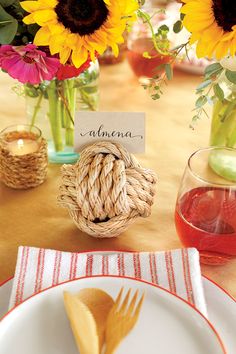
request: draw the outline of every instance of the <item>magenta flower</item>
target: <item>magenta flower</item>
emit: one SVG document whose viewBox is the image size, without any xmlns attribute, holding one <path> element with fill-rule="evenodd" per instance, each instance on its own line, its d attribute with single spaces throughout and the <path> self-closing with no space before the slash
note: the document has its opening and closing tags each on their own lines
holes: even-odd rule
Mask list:
<svg viewBox="0 0 236 354">
<path fill-rule="evenodd" d="M 57 71 L 60 66 L 60 61 L 56 58 L 47 57 L 46 53 L 40 50 L 38 50 L 36 46 L 32 44 L 25 45 L 27 46 L 14 47 L 10 45 L 2 45 L 0 48 L 0 67 L 8 73 L 12 77 L 23 83 L 38 84 L 45 80 L 52 80 L 55 76 Z"/>
</svg>

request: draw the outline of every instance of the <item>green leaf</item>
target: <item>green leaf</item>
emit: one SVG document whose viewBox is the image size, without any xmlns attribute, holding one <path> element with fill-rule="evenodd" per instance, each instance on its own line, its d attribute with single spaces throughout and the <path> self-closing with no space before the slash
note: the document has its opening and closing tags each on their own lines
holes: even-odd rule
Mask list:
<svg viewBox="0 0 236 354">
<path fill-rule="evenodd" d="M 200 119 L 199 115 L 194 115 L 192 119 L 192 122 L 195 122 Z"/>
<path fill-rule="evenodd" d="M 173 26 L 173 29 L 174 33 L 178 33 L 182 30 L 183 26 L 182 22 L 183 21 L 179 20 L 176 22 L 175 23 Z"/>
<path fill-rule="evenodd" d="M 27 26 L 27 31 L 34 37 L 36 33 L 40 28 L 41 27 L 37 24 L 32 24 Z"/>
<path fill-rule="evenodd" d="M 205 97 L 207 97 L 207 101 L 209 105 L 213 105 L 214 103 L 214 99 L 213 101 L 214 95 L 213 98 L 208 96 Z"/>
<path fill-rule="evenodd" d="M 225 75 L 228 80 L 233 83 L 236 84 L 236 71 L 231 71 L 227 69 L 225 72 Z"/>
<path fill-rule="evenodd" d="M 202 82 L 198 85 L 196 89 L 197 91 L 201 91 L 202 90 L 208 86 L 213 82 L 211 81 L 213 80 L 210 79 L 206 80 Z"/>
<path fill-rule="evenodd" d="M 144 20 L 144 23 L 151 19 L 151 16 L 147 13 L 143 11 L 138 10 L 137 12 L 138 16 Z"/>
<path fill-rule="evenodd" d="M 157 93 L 155 94 L 150 97 L 154 100 L 156 100 L 160 98 L 160 95 Z"/>
<path fill-rule="evenodd" d="M 5 8 L 12 5 L 17 1 L 15 0 L 0 0 L 0 5 L 4 8 Z"/>
<path fill-rule="evenodd" d="M 1 5 L 0 6 L 0 44 L 10 44 L 12 40 L 13 40 L 17 32 L 18 24 L 17 20 L 15 19 L 5 11 Z"/>
<path fill-rule="evenodd" d="M 165 64 L 165 69 L 166 75 L 168 80 L 171 80 L 173 77 L 173 71 L 171 66 L 168 62 L 168 64 Z"/>
<path fill-rule="evenodd" d="M 164 33 L 168 33 L 169 31 L 169 27 L 166 25 L 161 25 L 158 29 L 158 34 L 164 32 Z"/>
<path fill-rule="evenodd" d="M 185 14 L 181 13 L 180 14 L 180 19 L 183 20 L 185 16 Z"/>
<path fill-rule="evenodd" d="M 140 6 L 143 6 L 145 4 L 145 0 L 140 0 L 138 1 Z"/>
<path fill-rule="evenodd" d="M 224 92 L 221 88 L 218 83 L 214 85 L 213 88 L 215 94 L 217 98 L 221 101 L 225 100 L 224 99 Z"/>
<path fill-rule="evenodd" d="M 209 65 L 208 65 L 205 70 L 204 75 L 207 77 L 212 76 L 212 75 L 217 73 L 223 71 L 223 68 L 220 63 L 214 63 Z"/>
<path fill-rule="evenodd" d="M 159 70 L 164 69 L 165 65 L 163 62 L 162 64 L 158 65 L 155 69 L 155 71 Z"/>
<path fill-rule="evenodd" d="M 205 95 L 201 95 L 197 100 L 195 103 L 195 107 L 198 109 L 205 105 L 207 101 L 207 99 Z"/>
</svg>

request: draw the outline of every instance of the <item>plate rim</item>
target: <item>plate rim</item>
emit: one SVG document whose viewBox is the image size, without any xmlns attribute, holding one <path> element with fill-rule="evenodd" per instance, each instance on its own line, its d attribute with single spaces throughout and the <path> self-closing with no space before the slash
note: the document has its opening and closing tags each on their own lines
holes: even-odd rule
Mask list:
<svg viewBox="0 0 236 354">
<path fill-rule="evenodd" d="M 164 288 L 156 284 L 137 278 L 125 276 L 115 275 L 94 275 L 92 276 L 86 276 L 77 278 L 70 280 L 65 281 L 46 288 L 38 293 L 34 294 L 27 298 L 19 304 L 11 309 L 1 318 L 0 319 L 0 323 L 1 325 L 2 321 L 11 315 L 13 311 L 14 311 L 29 300 L 38 296 L 39 295 L 41 295 L 47 291 L 61 286 L 70 283 L 85 279 L 102 278 L 110 278 L 123 279 L 127 279 L 141 283 L 143 283 L 152 287 L 157 288 L 172 296 L 173 296 L 179 300 L 190 308 L 196 313 L 204 320 L 214 333 L 222 350 L 222 354 L 227 354 L 227 352 L 224 344 L 218 332 L 213 325 L 210 320 L 206 318 L 200 310 L 199 310 L 193 305 L 186 300 L 176 294 L 173 293 L 167 289 Z"/>
<path fill-rule="evenodd" d="M 88 253 L 110 253 L 108 252 L 117 253 L 136 253 L 145 252 L 149 252 L 151 251 L 146 251 L 128 250 L 120 250 L 108 249 L 104 249 L 102 250 L 88 250 L 76 252 L 75 253 L 83 254 Z M 202 277 L 206 279 L 212 283 L 222 291 L 236 303 L 236 297 L 235 297 L 232 295 L 225 289 L 220 285 L 210 278 L 208 276 L 201 274 Z M 14 276 L 14 275 L 6 279 L 1 282 L 0 283 L 0 288 L 10 281 L 13 280 Z M 64 252 L 69 252 L 70 254 L 70 251 L 61 251 Z M 153 251 L 156 252 L 160 252 L 158 251 Z M 1 321 L 1 317 L 0 319 Z"/>
<path fill-rule="evenodd" d="M 203 275 L 201 276 L 206 279 L 211 283 L 221 290 L 223 292 L 236 303 L 236 298 L 232 295 L 224 288 L 215 281 L 208 277 L 209 276 Z"/>
<path fill-rule="evenodd" d="M 0 283 L 0 288 L 5 285 L 12 280 L 13 280 L 14 276 L 14 275 L 6 279 L 1 282 Z"/>
<path fill-rule="evenodd" d="M 218 283 L 212 279 L 205 275 L 201 274 L 201 277 L 205 279 L 214 285 L 220 290 L 223 292 L 236 303 L 236 298 L 232 295 L 224 288 Z M 12 276 L 4 280 L 0 283 L 0 289 L 9 282 L 13 280 L 14 278 L 14 276 Z M 87 253 L 87 252 L 77 252 L 80 253 Z M 101 251 L 97 251 L 98 253 L 100 252 L 101 254 Z M 131 251 L 127 251 L 131 253 L 133 252 Z M 103 251 L 106 252 L 110 252 L 108 251 Z M 122 250 L 121 254 L 123 252 Z M 109 251 L 112 252 L 114 251 Z M 93 253 L 95 253 L 94 251 Z M 125 253 L 127 253 L 126 251 Z M 79 279 L 78 277 L 77 279 Z"/>
</svg>

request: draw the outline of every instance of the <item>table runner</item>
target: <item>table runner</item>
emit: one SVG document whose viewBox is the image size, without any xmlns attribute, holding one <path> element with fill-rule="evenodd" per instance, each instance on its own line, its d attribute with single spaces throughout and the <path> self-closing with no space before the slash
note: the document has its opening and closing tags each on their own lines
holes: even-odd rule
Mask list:
<svg viewBox="0 0 236 354">
<path fill-rule="evenodd" d="M 155 252 L 98 252 L 72 253 L 39 248 L 25 247 L 19 247 L 15 273 L 9 308 L 16 306 L 29 297 L 47 288 L 61 283 L 66 281 L 88 276 L 101 275 L 108 275 L 125 276 L 144 280 L 158 285 L 176 294 L 189 302 L 204 314 L 207 314 L 200 269 L 199 260 L 199 254 L 197 250 L 193 248 L 186 248 L 169 251 Z"/>
</svg>

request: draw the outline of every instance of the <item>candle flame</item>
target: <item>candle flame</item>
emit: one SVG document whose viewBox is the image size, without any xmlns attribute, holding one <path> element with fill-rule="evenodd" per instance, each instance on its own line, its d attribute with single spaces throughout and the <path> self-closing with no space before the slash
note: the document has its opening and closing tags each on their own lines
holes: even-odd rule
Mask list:
<svg viewBox="0 0 236 354">
<path fill-rule="evenodd" d="M 17 142 L 17 145 L 19 149 L 23 148 L 24 144 L 24 143 L 23 139 L 19 139 Z"/>
</svg>

